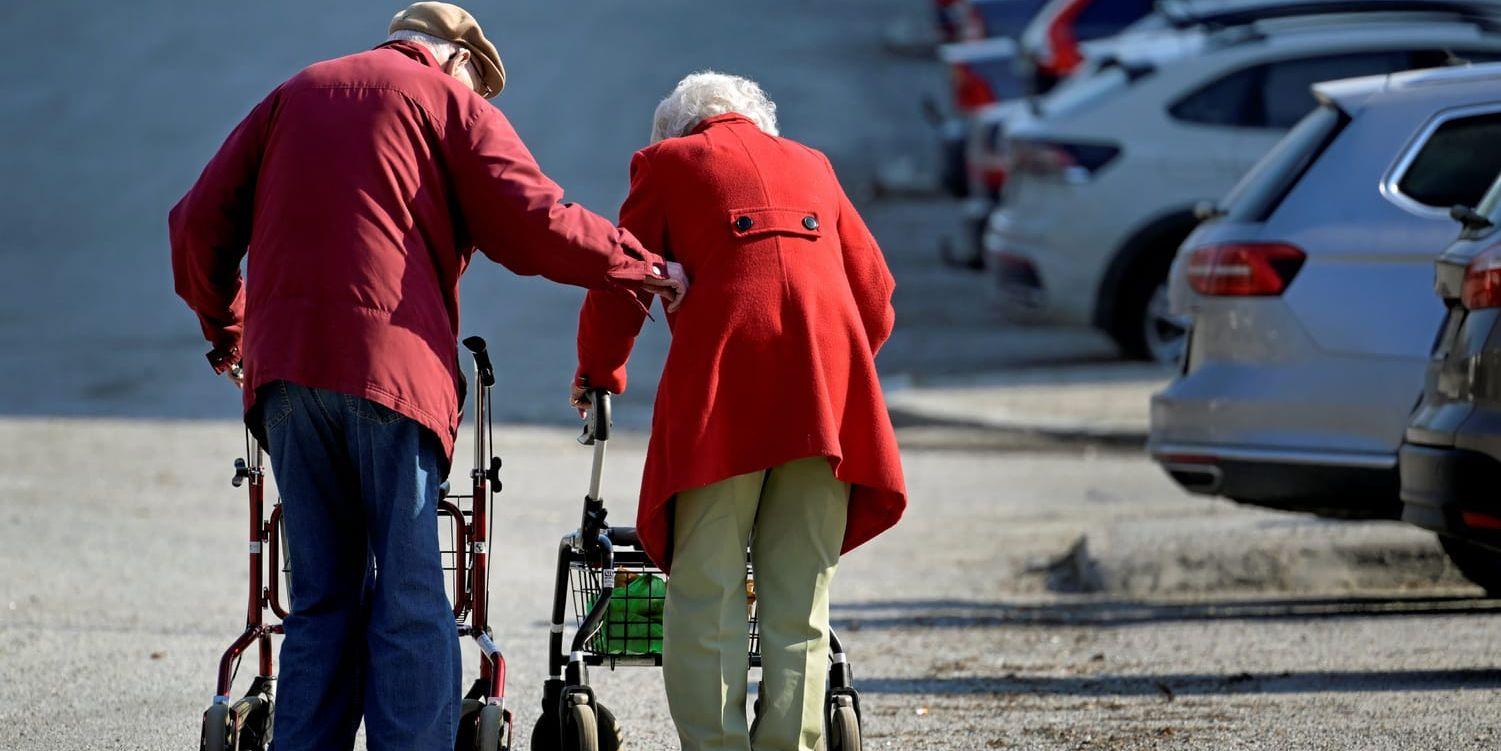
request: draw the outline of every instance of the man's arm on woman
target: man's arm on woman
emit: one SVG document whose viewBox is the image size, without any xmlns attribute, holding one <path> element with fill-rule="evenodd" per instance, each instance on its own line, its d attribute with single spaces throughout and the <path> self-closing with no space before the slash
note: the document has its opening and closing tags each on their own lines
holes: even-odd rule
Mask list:
<svg viewBox="0 0 1501 751">
<path fill-rule="evenodd" d="M 641 294 L 635 298 L 619 292 L 594 290 L 588 293 L 580 313 L 578 344 L 579 366 L 575 382 L 591 388 L 603 388 L 613 393 L 623 393 L 627 384 L 626 364 L 648 312 L 652 296 Z M 649 160 L 644 153 L 639 152 L 632 157 L 630 191 L 620 211 L 620 225 L 647 246 L 656 248 L 670 257 L 666 244 L 666 221 L 659 193 L 650 178 Z"/>
</svg>

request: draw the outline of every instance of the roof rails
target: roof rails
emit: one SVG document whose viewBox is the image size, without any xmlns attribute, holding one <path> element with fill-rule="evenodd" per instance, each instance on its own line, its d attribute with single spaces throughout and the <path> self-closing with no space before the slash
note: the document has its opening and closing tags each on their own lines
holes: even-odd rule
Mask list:
<svg viewBox="0 0 1501 751">
<path fill-rule="evenodd" d="M 1171 26 L 1178 28 L 1198 26 L 1238 26 L 1264 20 L 1305 16 L 1375 12 L 1444 14 L 1469 19 L 1482 19 L 1494 21 L 1501 17 L 1501 3 L 1494 0 L 1248 0 L 1244 2 L 1223 2 L 1207 3 L 1188 0 L 1165 0 L 1159 4 L 1159 11 Z"/>
</svg>

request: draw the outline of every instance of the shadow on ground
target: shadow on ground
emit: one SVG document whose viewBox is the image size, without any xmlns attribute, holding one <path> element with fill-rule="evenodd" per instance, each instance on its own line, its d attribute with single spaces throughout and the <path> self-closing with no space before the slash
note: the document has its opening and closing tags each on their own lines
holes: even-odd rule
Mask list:
<svg viewBox="0 0 1501 751">
<path fill-rule="evenodd" d="M 901 628 L 976 628 L 1008 626 L 1069 626 L 1114 627 L 1171 622 L 1187 622 L 1209 620 L 1292 620 L 1360 617 L 1440 615 L 1483 615 L 1501 613 L 1501 600 L 1451 595 L 1444 596 L 1235 599 L 1181 603 L 1110 599 L 1096 599 L 1029 604 L 972 601 L 952 599 L 872 601 L 833 606 L 834 626 L 843 631 Z"/>
<path fill-rule="evenodd" d="M 908 694 L 1056 694 L 1091 697 L 1159 696 L 1170 699 L 1182 696 L 1208 696 L 1230 694 L 1288 694 L 1342 692 L 1430 691 L 1501 688 L 1501 669 L 1455 669 L 1445 670 L 1297 671 L 1261 675 L 1246 673 L 1225 675 L 1203 674 L 1093 675 L 1089 676 L 1031 677 L 1012 674 L 1000 677 L 866 678 L 857 682 L 861 693 Z"/>
</svg>

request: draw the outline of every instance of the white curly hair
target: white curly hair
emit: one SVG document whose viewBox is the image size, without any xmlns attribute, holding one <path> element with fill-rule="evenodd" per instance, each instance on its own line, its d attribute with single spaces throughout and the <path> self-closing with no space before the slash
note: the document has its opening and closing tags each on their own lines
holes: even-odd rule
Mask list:
<svg viewBox="0 0 1501 751">
<path fill-rule="evenodd" d="M 763 131 L 771 135 L 778 135 L 775 105 L 756 82 L 742 77 L 710 71 L 702 71 L 688 75 L 679 82 L 671 93 L 659 103 L 654 113 L 651 137 L 651 143 L 688 134 L 702 120 L 719 115 L 734 112 L 749 118 Z"/>
</svg>

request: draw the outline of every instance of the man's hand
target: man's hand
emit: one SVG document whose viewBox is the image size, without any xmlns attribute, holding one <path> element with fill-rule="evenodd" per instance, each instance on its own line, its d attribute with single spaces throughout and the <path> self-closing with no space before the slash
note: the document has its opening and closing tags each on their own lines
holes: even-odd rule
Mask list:
<svg viewBox="0 0 1501 751">
<path fill-rule="evenodd" d="M 689 286 L 689 281 L 681 264 L 674 262 L 664 262 L 666 279 L 658 279 L 650 276 L 643 281 L 643 289 L 650 293 L 661 297 L 666 311 L 670 313 L 675 312 L 680 306 Z"/>
<path fill-rule="evenodd" d="M 224 371 L 224 375 L 238 388 L 243 389 L 244 385 L 244 370 L 241 362 L 235 362 Z"/>
</svg>

